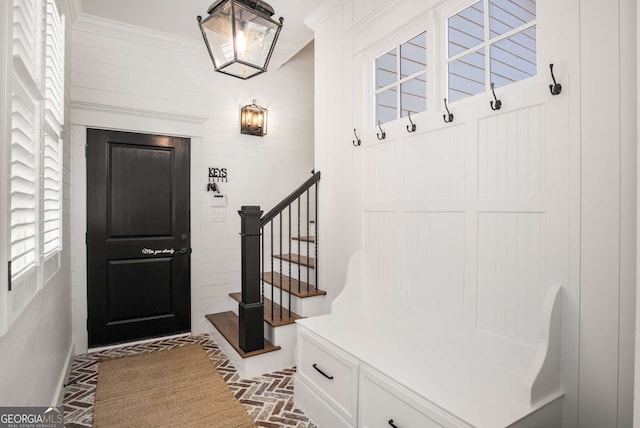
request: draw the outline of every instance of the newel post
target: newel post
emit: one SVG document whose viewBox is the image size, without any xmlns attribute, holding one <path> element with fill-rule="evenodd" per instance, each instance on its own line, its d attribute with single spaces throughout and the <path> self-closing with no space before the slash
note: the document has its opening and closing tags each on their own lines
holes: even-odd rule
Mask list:
<svg viewBox="0 0 640 428">
<path fill-rule="evenodd" d="M 262 213 L 259 206 L 242 206 L 238 212 L 241 218 L 241 260 L 242 298 L 239 304 L 239 346 L 246 353 L 264 348 L 264 317 L 263 304 L 261 300 L 260 283 L 260 220 Z"/>
</svg>

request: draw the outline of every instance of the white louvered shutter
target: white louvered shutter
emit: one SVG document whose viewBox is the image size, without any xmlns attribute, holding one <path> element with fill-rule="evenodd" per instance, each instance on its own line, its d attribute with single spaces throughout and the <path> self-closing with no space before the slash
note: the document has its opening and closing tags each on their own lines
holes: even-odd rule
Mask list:
<svg viewBox="0 0 640 428">
<path fill-rule="evenodd" d="M 39 47 L 40 39 L 39 34 L 40 28 L 39 21 L 41 18 L 41 9 L 39 0 L 13 0 L 13 45 L 14 67 L 24 67 L 24 71 L 27 71 L 34 83 L 37 79 L 37 75 L 36 71 L 39 66 L 38 55 L 40 51 Z M 16 63 L 15 59 L 19 59 L 22 64 Z"/>
<path fill-rule="evenodd" d="M 57 135 L 46 134 L 44 142 L 43 159 L 43 182 L 42 186 L 43 200 L 43 253 L 45 256 L 60 249 L 60 193 L 60 149 L 61 145 Z"/>
<path fill-rule="evenodd" d="M 44 93 L 46 126 L 42 154 L 42 209 L 43 213 L 42 234 L 43 252 L 45 256 L 60 249 L 61 239 L 61 163 L 62 131 L 64 112 L 64 42 L 64 24 L 54 0 L 47 0 L 46 9 L 45 65 Z"/>
<path fill-rule="evenodd" d="M 52 125 L 56 127 L 56 131 L 61 132 L 63 123 L 64 81 L 64 24 L 54 0 L 47 0 L 45 52 L 45 111 L 47 121 Z"/>
<path fill-rule="evenodd" d="M 14 0 L 13 17 L 13 74 L 11 128 L 10 215 L 12 276 L 16 277 L 37 263 L 37 248 L 36 243 L 37 227 L 39 168 L 39 135 L 40 129 L 38 75 L 39 55 L 41 9 L 37 0 Z"/>
</svg>

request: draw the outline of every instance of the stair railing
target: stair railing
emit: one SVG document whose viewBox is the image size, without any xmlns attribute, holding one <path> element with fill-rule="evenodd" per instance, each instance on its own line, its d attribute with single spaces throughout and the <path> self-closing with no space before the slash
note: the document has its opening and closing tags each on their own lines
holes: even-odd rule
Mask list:
<svg viewBox="0 0 640 428">
<path fill-rule="evenodd" d="M 277 314 L 279 319 L 283 319 L 283 290 L 286 286 L 288 291 L 288 317 L 291 317 L 291 294 L 296 282 L 298 294 L 303 290 L 302 266 L 306 266 L 306 292 L 318 287 L 318 185 L 321 173 L 312 171 L 311 177 L 263 216 L 259 206 L 242 206 L 239 212 L 241 219 L 241 231 L 242 297 L 239 306 L 239 345 L 246 353 L 264 348 L 264 282 L 271 284 L 271 320 L 275 320 L 276 282 L 279 286 L 279 309 Z M 297 217 L 297 237 L 292 236 L 292 213 L 294 209 Z M 297 281 L 292 278 L 292 264 L 297 264 Z M 297 254 L 292 254 L 292 242 L 295 238 L 297 242 Z M 265 273 L 265 259 L 270 263 L 270 273 Z M 303 240 L 306 244 L 306 257 L 301 254 Z M 312 239 L 314 243 L 313 257 L 310 253 Z M 265 253 L 266 240 L 270 249 L 270 253 Z M 275 258 L 279 264 L 277 274 L 275 270 Z M 265 230 L 269 230 L 270 234 L 265 237 Z M 300 235 L 304 231 L 306 236 Z M 312 277 L 311 268 L 314 272 Z"/>
</svg>

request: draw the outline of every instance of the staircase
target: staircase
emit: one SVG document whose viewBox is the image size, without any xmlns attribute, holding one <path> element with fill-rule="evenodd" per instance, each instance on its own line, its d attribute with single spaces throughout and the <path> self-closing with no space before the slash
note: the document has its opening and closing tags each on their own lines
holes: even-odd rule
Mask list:
<svg viewBox="0 0 640 428">
<path fill-rule="evenodd" d="M 309 179 L 266 214 L 262 215 L 259 207 L 242 207 L 240 214 L 242 221 L 242 292 L 230 293 L 228 298 L 234 301 L 234 311 L 206 315 L 206 319 L 210 322 L 209 332 L 238 370 L 241 378 L 249 378 L 295 365 L 296 331 L 296 319 L 323 314 L 325 292 L 317 288 L 317 217 L 319 172 L 315 172 Z"/>
</svg>

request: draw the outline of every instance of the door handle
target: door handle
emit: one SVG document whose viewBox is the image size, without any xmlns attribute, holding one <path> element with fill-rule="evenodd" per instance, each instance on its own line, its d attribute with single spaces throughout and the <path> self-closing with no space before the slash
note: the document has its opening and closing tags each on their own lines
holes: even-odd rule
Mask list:
<svg viewBox="0 0 640 428">
<path fill-rule="evenodd" d="M 188 235 L 184 233 L 180 235 L 180 239 L 183 241 L 189 240 L 188 239 Z"/>
</svg>

